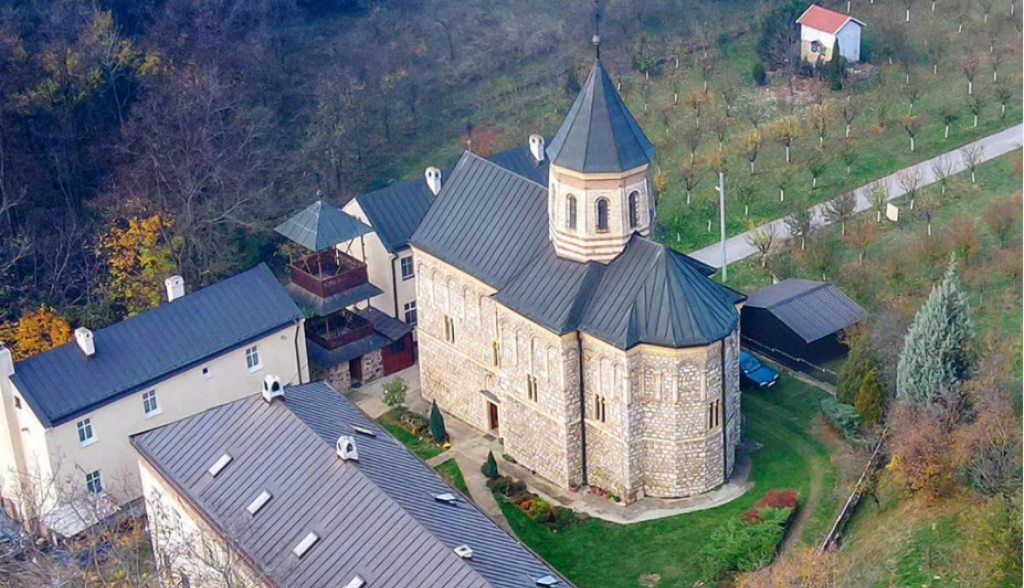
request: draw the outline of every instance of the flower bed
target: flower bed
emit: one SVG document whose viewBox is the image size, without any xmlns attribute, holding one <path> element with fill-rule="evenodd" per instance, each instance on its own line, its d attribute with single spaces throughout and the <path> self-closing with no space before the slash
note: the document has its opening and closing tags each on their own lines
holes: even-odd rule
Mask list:
<svg viewBox="0 0 1024 588">
<path fill-rule="evenodd" d="M 553 505 L 537 495 L 529 491 L 524 483 L 508 476 L 488 480 L 487 484 L 498 500 L 506 501 L 515 505 L 535 522 L 555 532 L 568 528 L 587 517 L 570 509 Z"/>
<path fill-rule="evenodd" d="M 429 420 L 425 417 L 411 411 L 404 407 L 396 407 L 378 418 L 378 422 L 392 435 L 423 460 L 429 459 L 443 452 L 447 447 L 447 443 L 443 445 L 437 443 L 432 439 L 429 428 Z"/>
</svg>

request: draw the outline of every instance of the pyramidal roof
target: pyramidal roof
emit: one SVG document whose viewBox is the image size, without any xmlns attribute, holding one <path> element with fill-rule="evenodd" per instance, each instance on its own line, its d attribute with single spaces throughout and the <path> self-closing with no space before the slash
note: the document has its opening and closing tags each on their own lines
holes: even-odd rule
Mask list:
<svg viewBox="0 0 1024 588">
<path fill-rule="evenodd" d="M 374 231 L 371 227 L 333 205 L 322 201 L 318 201 L 296 214 L 277 227 L 275 231 L 292 241 L 314 252 L 318 252 Z"/>
<path fill-rule="evenodd" d="M 599 59 L 596 59 L 580 93 L 546 151 L 549 158 L 554 165 L 585 173 L 621 172 L 649 163 L 654 156 L 654 148 L 621 99 Z"/>
</svg>

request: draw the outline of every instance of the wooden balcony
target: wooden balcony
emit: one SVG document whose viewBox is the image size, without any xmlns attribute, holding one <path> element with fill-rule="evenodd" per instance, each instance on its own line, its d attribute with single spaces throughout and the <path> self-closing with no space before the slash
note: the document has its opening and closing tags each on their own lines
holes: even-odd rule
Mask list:
<svg viewBox="0 0 1024 588">
<path fill-rule="evenodd" d="M 297 286 L 321 298 L 327 298 L 364 284 L 369 283 L 366 264 L 335 249 L 330 249 L 297 260 L 289 265 L 291 280 Z"/>
<path fill-rule="evenodd" d="M 305 327 L 307 337 L 325 349 L 331 350 L 361 339 L 374 333 L 373 324 L 361 317 L 347 310 L 343 310 L 330 316 L 306 320 Z"/>
</svg>

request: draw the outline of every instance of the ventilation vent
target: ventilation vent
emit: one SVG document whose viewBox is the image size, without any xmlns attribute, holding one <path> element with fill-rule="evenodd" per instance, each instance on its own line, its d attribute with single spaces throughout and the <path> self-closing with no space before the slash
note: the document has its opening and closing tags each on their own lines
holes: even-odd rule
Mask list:
<svg viewBox="0 0 1024 588">
<path fill-rule="evenodd" d="M 338 438 L 336 445 L 336 453 L 343 461 L 358 461 L 359 457 L 354 436 L 343 435 Z"/>
<path fill-rule="evenodd" d="M 376 437 L 376 433 L 371 429 L 358 425 L 351 425 L 352 430 L 357 433 L 363 435 L 371 437 Z"/>
<path fill-rule="evenodd" d="M 454 548 L 454 553 L 463 559 L 472 559 L 473 555 L 473 550 L 467 545 L 461 545 Z"/>
<path fill-rule="evenodd" d="M 341 588 L 362 588 L 366 586 L 366 582 L 360 575 L 356 575 L 346 584 Z"/>
<path fill-rule="evenodd" d="M 455 494 L 448 492 L 445 493 L 433 495 L 434 499 L 439 502 L 447 503 L 451 505 L 455 505 L 459 499 Z"/>
<path fill-rule="evenodd" d="M 262 393 L 263 397 L 266 402 L 270 403 L 279 398 L 284 399 L 284 391 L 281 380 L 277 375 L 269 375 L 264 378 Z"/>
<path fill-rule="evenodd" d="M 264 490 L 248 505 L 247 510 L 250 515 L 254 515 L 265 506 L 267 502 L 269 502 L 272 496 L 267 490 Z"/>
<path fill-rule="evenodd" d="M 551 574 L 550 574 L 537 578 L 534 581 L 536 585 L 543 587 L 552 587 L 560 585 L 564 583 L 557 577 Z"/>
<path fill-rule="evenodd" d="M 294 555 L 301 558 L 318 542 L 319 536 L 314 532 L 310 531 L 295 547 L 293 550 Z"/>
<path fill-rule="evenodd" d="M 208 473 L 215 478 L 226 466 L 230 464 L 233 459 L 229 454 L 225 453 L 208 469 Z"/>
</svg>

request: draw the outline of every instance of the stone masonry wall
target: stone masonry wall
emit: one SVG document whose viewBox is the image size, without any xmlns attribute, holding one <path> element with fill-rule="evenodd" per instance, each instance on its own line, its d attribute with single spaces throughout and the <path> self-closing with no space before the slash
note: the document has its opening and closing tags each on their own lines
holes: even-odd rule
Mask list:
<svg viewBox="0 0 1024 588">
<path fill-rule="evenodd" d="M 312 382 L 322 380 L 326 382 L 338 391 L 344 393 L 350 389 L 351 385 L 351 381 L 348 361 L 326 369 L 312 364 L 310 369 Z"/>
<path fill-rule="evenodd" d="M 381 377 L 384 375 L 384 368 L 381 350 L 374 350 L 361 357 L 362 381 L 369 382 Z"/>
</svg>

